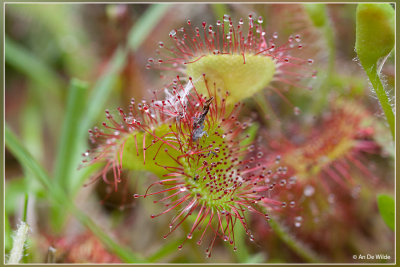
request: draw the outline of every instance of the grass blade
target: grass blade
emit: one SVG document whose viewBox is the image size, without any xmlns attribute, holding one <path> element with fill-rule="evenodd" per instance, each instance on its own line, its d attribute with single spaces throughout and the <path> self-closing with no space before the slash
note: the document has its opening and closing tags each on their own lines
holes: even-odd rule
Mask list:
<svg viewBox="0 0 400 267">
<path fill-rule="evenodd" d="M 4 232 L 5 230 L 4 235 L 5 235 L 4 240 L 4 245 L 5 253 L 7 253 L 11 250 L 12 246 L 12 230 L 10 224 L 9 217 L 7 212 L 5 209 L 4 214 Z"/>
<path fill-rule="evenodd" d="M 56 183 L 63 189 L 67 195 L 70 195 L 76 174 L 77 165 L 76 164 L 76 154 L 80 148 L 78 142 L 77 135 L 80 130 L 79 128 L 84 112 L 84 108 L 86 103 L 86 99 L 88 84 L 76 79 L 72 79 L 68 91 L 65 115 L 61 131 L 61 137 L 59 141 L 56 160 L 55 162 L 54 181 Z M 58 207 L 52 207 L 51 218 L 51 222 L 54 231 L 59 232 L 62 230 L 65 224 L 68 213 Z"/>
<path fill-rule="evenodd" d="M 9 64 L 19 71 L 24 74 L 44 88 L 56 96 L 60 95 L 59 89 L 63 87 L 63 83 L 61 79 L 58 74 L 53 71 L 44 64 L 40 59 L 36 57 L 31 53 L 16 43 L 7 36 L 5 36 L 5 62 Z"/>
<path fill-rule="evenodd" d="M 59 140 L 58 152 L 56 160 L 54 176 L 57 183 L 68 192 L 71 190 L 71 174 L 76 167 L 76 166 L 71 165 L 75 163 L 73 160 L 75 156 L 74 153 L 77 151 L 78 145 L 76 137 L 79 130 L 81 120 L 84 113 L 84 107 L 86 103 L 86 95 L 88 87 L 88 84 L 74 78 L 71 82 L 69 89 L 65 117 L 63 122 L 60 142 Z"/>
<path fill-rule="evenodd" d="M 23 215 L 23 219 L 21 219 L 25 222 L 27 222 L 27 218 L 28 208 L 29 196 L 27 192 L 25 195 L 24 206 Z"/>
<path fill-rule="evenodd" d="M 32 176 L 40 182 L 48 192 L 49 196 L 60 209 L 67 208 L 78 220 L 95 234 L 100 240 L 104 244 L 123 261 L 132 263 L 145 261 L 140 256 L 135 254 L 129 249 L 118 244 L 109 236 L 90 218 L 76 207 L 63 191 L 59 188 L 58 184 L 52 182 L 50 178 L 45 171 L 21 144 L 6 124 L 5 129 L 5 136 L 6 146 L 17 159 L 23 167 L 32 172 Z"/>
<path fill-rule="evenodd" d="M 165 4 L 152 4 L 141 17 L 139 21 L 133 26 L 128 35 L 128 47 L 134 51 L 136 51 L 151 32 L 152 30 L 157 24 L 166 12 L 171 5 Z"/>
<path fill-rule="evenodd" d="M 6 124 L 5 129 L 5 144 L 12 154 L 17 158 L 21 165 L 32 171 L 34 175 L 45 188 L 51 188 L 52 184 L 51 180 L 43 169 L 32 157 L 29 153 L 21 144 L 18 140 L 16 136 L 12 133 L 11 129 Z"/>
<path fill-rule="evenodd" d="M 125 63 L 127 53 L 122 48 L 118 48 L 114 54 L 103 76 L 101 76 L 95 84 L 88 98 L 88 99 L 85 111 L 86 115 L 83 120 L 81 124 L 83 128 L 84 136 L 95 120 L 99 114 L 103 112 L 102 108 L 105 104 L 117 80 L 119 74 L 123 67 Z"/>
<path fill-rule="evenodd" d="M 82 119 L 78 128 L 77 129 L 75 137 L 77 143 L 76 150 L 70 151 L 72 159 L 70 167 L 77 169 L 81 158 L 81 154 L 86 148 L 87 132 L 101 112 L 103 112 L 103 108 L 117 80 L 119 74 L 124 66 L 126 58 L 126 52 L 122 48 L 118 48 L 112 58 L 105 73 L 95 84 L 87 99 L 86 104 L 83 108 L 85 111 L 85 115 Z M 82 171 L 77 171 L 71 181 L 71 191 L 76 192 L 78 188 L 82 185 L 82 177 L 85 173 Z"/>
</svg>

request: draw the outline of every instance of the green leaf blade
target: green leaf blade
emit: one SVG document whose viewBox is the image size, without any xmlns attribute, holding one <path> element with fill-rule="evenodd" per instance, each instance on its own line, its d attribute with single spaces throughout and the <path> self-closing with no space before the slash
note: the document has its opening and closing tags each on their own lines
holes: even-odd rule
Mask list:
<svg viewBox="0 0 400 267">
<path fill-rule="evenodd" d="M 73 166 L 74 152 L 78 150 L 77 136 L 81 120 L 86 102 L 85 100 L 88 87 L 89 85 L 79 80 L 73 79 L 69 88 L 66 111 L 62 128 L 62 133 L 58 148 L 58 152 L 55 169 L 55 181 L 68 191 L 70 190 L 73 177 L 71 176 L 72 170 L 76 169 L 76 166 Z"/>
<path fill-rule="evenodd" d="M 161 19 L 170 6 L 169 4 L 155 4 L 151 5 L 141 17 L 139 21 L 133 26 L 128 35 L 128 47 L 134 51 L 136 51 L 139 47 L 152 31 L 152 30 L 157 24 Z"/>
<path fill-rule="evenodd" d="M 63 87 L 63 82 L 57 73 L 56 73 L 50 68 L 46 65 L 38 58 L 29 51 L 22 47 L 7 36 L 5 36 L 5 62 L 9 64 L 22 73 L 48 90 L 49 93 L 53 94 L 58 98 L 60 93 L 59 89 Z"/>
<path fill-rule="evenodd" d="M 394 199 L 390 196 L 385 194 L 381 194 L 377 196 L 377 202 L 379 211 L 382 217 L 382 218 L 389 228 L 393 230 L 394 232 L 395 224 L 395 206 Z"/>
</svg>

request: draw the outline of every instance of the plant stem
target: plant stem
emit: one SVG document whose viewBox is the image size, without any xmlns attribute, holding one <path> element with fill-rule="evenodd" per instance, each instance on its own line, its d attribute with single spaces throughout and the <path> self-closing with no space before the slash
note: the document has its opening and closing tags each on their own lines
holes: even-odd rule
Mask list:
<svg viewBox="0 0 400 267">
<path fill-rule="evenodd" d="M 29 196 L 27 192 L 25 195 L 24 207 L 23 216 L 23 222 L 27 222 L 27 216 L 28 204 Z"/>
<path fill-rule="evenodd" d="M 376 68 L 375 64 L 374 67 L 368 70 L 366 70 L 367 75 L 375 91 L 378 99 L 381 105 L 383 111 L 385 115 L 390 128 L 393 139 L 394 139 L 395 135 L 395 125 L 394 120 L 395 122 L 394 114 L 392 108 L 390 104 L 389 99 L 380 79 L 379 75 Z"/>
<path fill-rule="evenodd" d="M 325 74 L 319 79 L 322 79 L 321 83 L 319 87 L 319 93 L 317 98 L 313 105 L 312 111 L 318 113 L 327 106 L 328 96 L 331 91 L 332 76 L 335 72 L 336 50 L 335 38 L 335 34 L 332 21 L 328 13 L 327 7 L 325 7 L 325 11 L 326 21 L 321 30 L 326 43 L 327 48 L 328 52 L 328 64 L 326 73 L 322 73 Z M 321 73 L 318 74 L 321 76 Z"/>
<path fill-rule="evenodd" d="M 26 238 L 27 240 L 29 230 L 29 226 L 25 223 L 27 222 L 22 221 L 19 225 L 15 233 L 13 240 L 13 246 L 11 250 L 10 255 L 8 262 L 8 264 L 18 264 L 22 258 L 24 253 L 24 249 Z"/>
<path fill-rule="evenodd" d="M 282 226 L 278 221 L 273 218 L 270 218 L 269 223 L 270 227 L 274 230 L 275 234 L 293 250 L 297 255 L 301 257 L 308 262 L 313 263 L 321 263 L 322 261 L 316 254 L 299 241 Z"/>
</svg>

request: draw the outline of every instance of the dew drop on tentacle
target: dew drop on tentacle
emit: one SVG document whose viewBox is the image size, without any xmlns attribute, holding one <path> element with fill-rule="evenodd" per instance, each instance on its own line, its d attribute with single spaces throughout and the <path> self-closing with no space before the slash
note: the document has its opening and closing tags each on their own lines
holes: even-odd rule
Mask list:
<svg viewBox="0 0 400 267">
<path fill-rule="evenodd" d="M 313 71 L 311 76 L 314 80 L 317 76 L 317 71 Z"/>
<path fill-rule="evenodd" d="M 230 16 L 226 14 L 223 16 L 223 18 L 224 22 L 228 22 L 230 18 Z"/>
<path fill-rule="evenodd" d="M 174 37 L 177 33 L 178 32 L 174 29 L 170 31 L 169 35 L 170 37 Z"/>
<path fill-rule="evenodd" d="M 249 240 L 253 242 L 255 239 L 253 234 L 251 234 L 249 238 Z"/>
<path fill-rule="evenodd" d="M 301 111 L 299 107 L 294 107 L 294 114 L 297 115 L 295 116 L 300 115 Z"/>
<path fill-rule="evenodd" d="M 313 186 L 309 185 L 308 185 L 306 186 L 305 187 L 303 193 L 306 197 L 312 196 L 314 194 L 315 190 Z"/>
<path fill-rule="evenodd" d="M 304 219 L 300 216 L 296 216 L 295 218 L 295 222 L 294 223 L 295 227 L 297 227 L 297 228 L 301 226 L 302 224 L 302 220 Z"/>
</svg>

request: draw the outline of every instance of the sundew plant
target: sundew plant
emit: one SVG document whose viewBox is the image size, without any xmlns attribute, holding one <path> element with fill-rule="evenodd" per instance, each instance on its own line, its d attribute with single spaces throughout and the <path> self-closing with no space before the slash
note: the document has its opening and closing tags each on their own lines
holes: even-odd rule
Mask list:
<svg viewBox="0 0 400 267">
<path fill-rule="evenodd" d="M 19 4 L 5 3 L 5 178 L 4 263 L 154 263 L 395 263 L 394 151 L 395 143 L 395 58 L 395 3 L 326 4 L 322 3 L 270 4 L 128 4 Z"/>
</svg>

